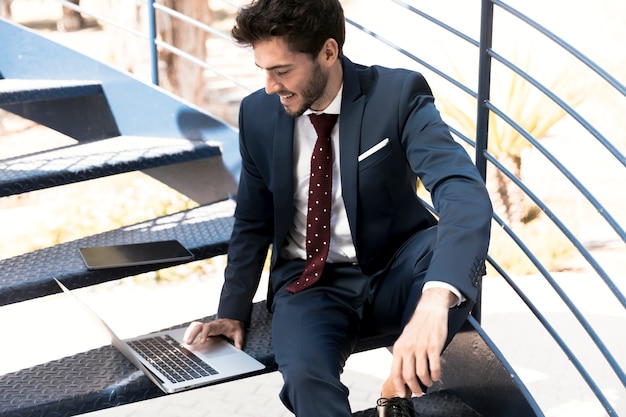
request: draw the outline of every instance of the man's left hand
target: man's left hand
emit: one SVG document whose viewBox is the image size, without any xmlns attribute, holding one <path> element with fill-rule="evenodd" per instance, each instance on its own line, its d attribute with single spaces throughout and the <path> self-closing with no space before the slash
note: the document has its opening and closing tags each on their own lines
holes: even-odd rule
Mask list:
<svg viewBox="0 0 626 417">
<path fill-rule="evenodd" d="M 441 377 L 440 357 L 446 341 L 448 328 L 448 313 L 450 306 L 454 304 L 457 298 L 453 293 L 446 289 L 440 288 L 431 288 L 424 291 L 412 317 L 393 346 L 393 358 L 391 376 L 399 397 L 407 397 L 406 386 L 418 397 L 424 394 L 417 379 L 424 385 L 429 387 Z"/>
</svg>

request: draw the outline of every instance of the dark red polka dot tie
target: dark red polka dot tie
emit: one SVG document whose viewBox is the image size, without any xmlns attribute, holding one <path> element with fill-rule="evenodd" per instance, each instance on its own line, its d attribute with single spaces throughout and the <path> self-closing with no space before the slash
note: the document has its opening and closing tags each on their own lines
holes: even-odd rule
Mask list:
<svg viewBox="0 0 626 417">
<path fill-rule="evenodd" d="M 306 250 L 307 256 L 305 269 L 301 277 L 295 282 L 286 287 L 287 291 L 295 293 L 314 285 L 321 277 L 329 250 L 331 233 L 330 228 L 332 193 L 332 146 L 330 138 L 330 133 L 338 118 L 337 114 L 311 114 L 309 116 L 318 136 L 312 153 L 309 184 L 306 241 Z"/>
</svg>

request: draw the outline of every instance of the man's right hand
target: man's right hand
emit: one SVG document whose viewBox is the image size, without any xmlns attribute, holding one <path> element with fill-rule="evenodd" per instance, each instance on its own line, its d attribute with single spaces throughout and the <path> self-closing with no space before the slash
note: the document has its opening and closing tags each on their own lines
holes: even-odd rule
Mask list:
<svg viewBox="0 0 626 417">
<path fill-rule="evenodd" d="M 190 324 L 185 333 L 184 340 L 186 344 L 202 343 L 206 341 L 208 337 L 215 336 L 223 336 L 231 340 L 238 349 L 243 349 L 245 334 L 245 328 L 243 322 L 237 320 L 225 318 L 220 318 L 213 321 L 205 323 L 203 322 L 194 322 Z"/>
</svg>

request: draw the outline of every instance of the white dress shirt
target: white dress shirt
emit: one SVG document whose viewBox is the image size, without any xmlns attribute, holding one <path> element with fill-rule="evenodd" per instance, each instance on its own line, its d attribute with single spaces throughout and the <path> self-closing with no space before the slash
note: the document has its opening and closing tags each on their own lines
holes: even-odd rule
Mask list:
<svg viewBox="0 0 626 417">
<path fill-rule="evenodd" d="M 308 110 L 301 116 L 296 118 L 295 122 L 293 152 L 294 170 L 293 174 L 294 192 L 293 198 L 295 210 L 294 222 L 287 236 L 287 243 L 280 255 L 286 259 L 306 259 L 306 222 L 308 203 L 308 194 L 310 171 L 310 160 L 314 145 L 317 139 L 317 134 L 308 116 L 314 111 Z M 352 239 L 346 211 L 343 200 L 340 176 L 339 139 L 340 116 L 331 132 L 331 138 L 333 159 L 332 172 L 331 240 L 327 262 L 333 263 L 348 262 L 356 262 L 356 252 Z M 323 112 L 329 114 L 340 114 L 342 91 L 342 87 L 333 101 Z"/>
</svg>

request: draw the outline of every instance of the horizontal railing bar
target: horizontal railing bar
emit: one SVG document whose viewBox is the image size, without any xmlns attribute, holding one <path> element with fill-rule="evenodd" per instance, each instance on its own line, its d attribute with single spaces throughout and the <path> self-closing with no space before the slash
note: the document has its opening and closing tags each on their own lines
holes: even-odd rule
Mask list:
<svg viewBox="0 0 626 417">
<path fill-rule="evenodd" d="M 492 57 L 529 82 L 552 100 L 564 110 L 599 141 L 625 168 L 626 166 L 626 157 L 595 128 L 585 119 L 569 105 L 550 90 L 516 65 L 491 49 L 489 52 Z"/>
<path fill-rule="evenodd" d="M 474 98 L 477 98 L 477 93 L 455 79 L 423 60 L 419 58 L 405 49 L 365 27 L 346 17 L 346 22 L 383 43 L 384 44 L 399 52 L 428 69 Z"/>
<path fill-rule="evenodd" d="M 610 402 L 605 396 L 600 388 L 581 362 L 544 315 L 543 315 L 507 273 L 500 266 L 491 256 L 487 256 L 487 260 L 494 268 L 506 281 L 534 315 L 548 332 L 553 339 L 559 346 L 566 356 L 582 377 L 596 397 L 610 416 L 617 416 L 616 412 Z M 503 221 L 496 216 L 494 218 L 505 230 L 509 235 L 514 234 Z"/>
<path fill-rule="evenodd" d="M 161 4 L 154 2 L 154 8 L 169 15 L 178 19 L 182 21 L 190 24 L 204 31 L 221 38 L 229 41 L 234 44 L 236 44 L 234 40 L 231 36 L 227 35 L 212 27 L 175 10 Z"/>
<path fill-rule="evenodd" d="M 525 194 L 532 199 L 543 212 L 546 213 L 551 220 L 576 248 L 579 252 L 600 276 L 611 291 L 622 305 L 626 307 L 626 299 L 619 289 L 604 270 L 586 248 L 548 207 L 527 187 L 513 174 L 502 165 L 498 160 L 486 151 L 484 156 L 504 174 L 519 187 L 520 187 Z"/>
<path fill-rule="evenodd" d="M 108 18 L 94 13 L 87 10 L 83 7 L 74 4 L 66 0 L 56 0 L 57 2 L 62 4 L 63 6 L 85 15 L 87 15 L 99 21 L 100 21 L 124 31 L 138 37 L 148 40 L 149 37 L 144 33 L 136 30 L 125 27 L 118 23 L 114 20 Z"/>
<path fill-rule="evenodd" d="M 241 5 L 240 3 L 228 0 L 221 0 L 222 2 L 227 4 L 237 10 L 238 9 L 242 6 Z"/>
<path fill-rule="evenodd" d="M 518 246 L 543 275 L 580 323 L 594 342 L 623 384 L 626 385 L 626 375 L 618 363 L 584 316 L 536 257 L 532 253 L 519 238 L 513 238 Z M 486 158 L 519 187 L 536 203 L 579 250 L 583 256 L 594 259 L 589 253 L 562 223 L 539 198 L 535 195 L 516 177 L 502 165 L 491 155 L 485 153 Z M 609 288 L 613 288 L 613 283 L 607 275 L 605 282 Z M 614 293 L 618 299 L 623 302 L 623 297 L 617 288 Z M 498 217 L 494 212 L 494 218 Z"/>
<path fill-rule="evenodd" d="M 160 47 L 167 50 L 200 66 L 232 82 L 236 85 L 248 91 L 253 91 L 253 88 L 241 82 L 235 78 L 218 70 L 195 56 L 184 51 L 160 40 L 155 40 L 156 44 Z"/>
<path fill-rule="evenodd" d="M 537 140 L 513 120 L 496 107 L 493 103 L 487 102 L 485 105 L 508 124 L 512 127 L 541 152 L 577 189 L 583 195 L 614 230 L 623 241 L 626 241 L 626 232 L 621 226 L 604 207 L 582 183 L 562 164 Z"/>
<path fill-rule="evenodd" d="M 476 142 L 471 139 L 467 136 L 451 126 L 449 126 L 449 130 L 452 131 L 450 132 L 461 139 L 473 148 L 477 147 L 476 146 Z"/>
<path fill-rule="evenodd" d="M 402 1 L 398 0 L 390 0 L 418 15 L 440 27 L 443 29 L 464 40 L 476 47 L 479 47 L 479 41 L 474 39 L 460 31 L 431 16 L 424 12 Z"/>
<path fill-rule="evenodd" d="M 626 241 L 626 232 L 604 207 L 583 184 L 538 141 L 517 123 L 509 117 L 491 102 L 488 102 L 484 105 L 512 127 L 543 154 L 577 189 L 592 205 L 605 220 L 614 230 L 623 241 Z"/>
<path fill-rule="evenodd" d="M 564 40 L 546 28 L 514 8 L 499 0 L 490 0 L 495 4 L 499 6 L 522 21 L 535 29 L 563 48 L 597 74 L 624 96 L 626 96 L 626 87 L 615 78 L 589 58 Z"/>
</svg>

